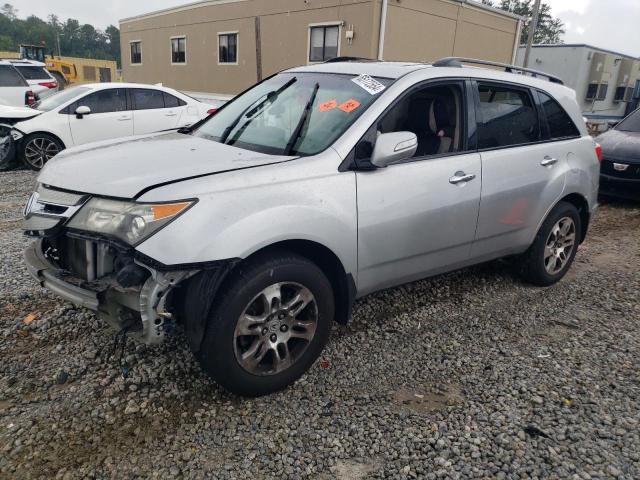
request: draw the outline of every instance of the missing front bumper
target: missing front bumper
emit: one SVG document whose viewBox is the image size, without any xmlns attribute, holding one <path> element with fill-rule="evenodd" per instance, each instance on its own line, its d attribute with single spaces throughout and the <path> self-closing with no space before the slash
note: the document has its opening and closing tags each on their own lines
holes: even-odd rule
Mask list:
<svg viewBox="0 0 640 480">
<path fill-rule="evenodd" d="M 151 273 L 141 286 L 134 288 L 123 288 L 118 284 L 113 276 L 108 276 L 93 282 L 87 282 L 67 273 L 48 260 L 43 252 L 43 241 L 39 239 L 32 243 L 25 251 L 24 258 L 28 271 L 41 285 L 67 301 L 92 310 L 114 327 L 120 329 L 135 323 L 140 327 L 131 331 L 132 336 L 147 344 L 160 344 L 164 339 L 168 321 L 173 318 L 168 309 L 168 299 L 173 289 L 183 281 L 197 273 L 199 270 L 189 270 L 160 272 L 146 265 L 139 264 Z"/>
</svg>

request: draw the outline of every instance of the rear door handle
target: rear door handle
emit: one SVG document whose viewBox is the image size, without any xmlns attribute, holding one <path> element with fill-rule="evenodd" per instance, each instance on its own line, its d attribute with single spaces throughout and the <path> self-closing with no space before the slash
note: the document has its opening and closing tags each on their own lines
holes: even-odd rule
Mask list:
<svg viewBox="0 0 640 480">
<path fill-rule="evenodd" d="M 477 175 L 473 174 L 466 174 L 463 172 L 457 172 L 454 176 L 449 179 L 449 183 L 456 185 L 462 183 L 466 183 L 471 181 L 475 179 Z"/>
<path fill-rule="evenodd" d="M 130 116 L 122 116 L 118 118 L 118 121 L 128 121 L 132 119 L 132 117 Z"/>
<path fill-rule="evenodd" d="M 558 163 L 558 159 L 550 157 L 551 156 L 545 156 L 542 162 L 541 163 L 542 166 L 546 167 L 556 165 L 554 164 Z"/>
<path fill-rule="evenodd" d="M 165 115 L 165 116 L 170 117 L 177 116 L 177 113 L 175 112 L 167 112 Z"/>
</svg>

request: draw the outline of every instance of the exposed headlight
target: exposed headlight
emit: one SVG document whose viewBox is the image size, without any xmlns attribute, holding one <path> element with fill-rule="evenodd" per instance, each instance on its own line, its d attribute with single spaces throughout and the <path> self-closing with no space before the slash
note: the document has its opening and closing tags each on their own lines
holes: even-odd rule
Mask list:
<svg viewBox="0 0 640 480">
<path fill-rule="evenodd" d="M 147 204 L 96 198 L 91 198 L 78 212 L 71 220 L 68 225 L 69 227 L 113 236 L 124 241 L 129 244 L 135 245 L 152 235 L 175 218 L 186 211 L 196 201 L 186 201 L 162 204 Z"/>
</svg>

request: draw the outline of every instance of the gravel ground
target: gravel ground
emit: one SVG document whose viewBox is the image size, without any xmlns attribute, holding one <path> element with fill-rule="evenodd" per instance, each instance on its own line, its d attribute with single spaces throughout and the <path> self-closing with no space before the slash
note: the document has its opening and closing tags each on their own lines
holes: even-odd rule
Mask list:
<svg viewBox="0 0 640 480">
<path fill-rule="evenodd" d="M 0 478 L 299 478 L 330 479 L 391 478 L 640 478 L 640 275 L 640 209 L 629 205 L 604 205 L 570 275 L 557 286 L 544 290 L 522 284 L 501 261 L 375 294 L 356 303 L 353 322 L 347 327 L 336 326 L 324 356 L 301 381 L 284 392 L 254 400 L 239 399 L 224 392 L 205 377 L 193 359 L 180 332 L 160 348 L 127 343 L 124 359 L 131 372 L 124 380 L 116 356 L 109 357 L 114 335 L 88 311 L 71 306 L 36 286 L 22 265 L 21 252 L 28 242 L 20 235 L 20 213 L 35 178 L 30 172 L 0 173 Z"/>
</svg>

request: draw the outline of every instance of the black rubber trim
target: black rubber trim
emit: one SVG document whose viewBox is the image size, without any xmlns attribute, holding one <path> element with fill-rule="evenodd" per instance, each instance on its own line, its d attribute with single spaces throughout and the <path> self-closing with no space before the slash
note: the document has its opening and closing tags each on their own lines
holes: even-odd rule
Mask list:
<svg viewBox="0 0 640 480">
<path fill-rule="evenodd" d="M 233 269 L 237 262 L 233 261 L 228 261 L 217 268 L 213 270 L 202 272 L 188 281 L 188 287 L 184 293 L 182 304 L 182 316 L 184 323 L 186 336 L 190 347 L 194 353 L 198 353 L 201 349 L 201 345 L 205 335 L 212 308 L 215 304 L 215 300 L 223 282 L 231 270 Z"/>
</svg>

